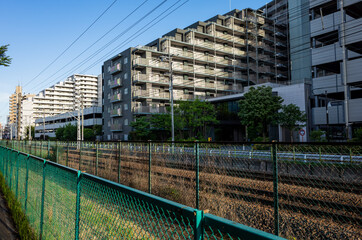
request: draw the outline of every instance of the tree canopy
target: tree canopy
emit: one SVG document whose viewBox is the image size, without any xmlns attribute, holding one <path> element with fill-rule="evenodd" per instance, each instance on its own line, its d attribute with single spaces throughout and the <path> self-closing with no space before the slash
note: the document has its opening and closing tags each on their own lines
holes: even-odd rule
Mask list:
<svg viewBox="0 0 362 240">
<path fill-rule="evenodd" d="M 3 65 L 1 66 L 6 66 L 6 67 L 10 65 L 11 64 L 11 60 L 12 60 L 9 56 L 5 56 L 7 55 L 5 54 L 8 49 L 8 46 L 10 45 L 2 45 L 4 46 L 0 46 L 0 66 Z"/>
<path fill-rule="evenodd" d="M 238 114 L 242 124 L 247 126 L 247 130 L 251 138 L 255 138 L 258 137 L 258 133 L 261 132 L 265 142 L 268 135 L 268 126 L 272 123 L 277 123 L 278 117 L 278 111 L 282 108 L 282 104 L 283 100 L 280 96 L 273 95 L 271 87 L 262 86 L 257 88 L 251 87 L 248 92 L 244 94 L 244 99 L 240 100 L 239 105 L 240 110 Z"/>
<path fill-rule="evenodd" d="M 180 101 L 175 103 L 174 110 L 174 116 L 175 138 L 179 140 L 192 139 L 206 139 L 208 125 L 217 123 L 215 109 L 212 104 L 197 99 L 193 101 Z M 165 140 L 171 137 L 171 115 L 169 107 L 166 114 L 156 114 L 149 116 L 143 116 L 136 119 L 131 125 L 133 129 L 132 135 L 133 139 L 142 140 L 148 139 L 155 140 Z"/>
<path fill-rule="evenodd" d="M 301 111 L 299 107 L 294 104 L 291 104 L 287 105 L 283 105 L 280 113 L 279 114 L 279 118 L 278 123 L 288 129 L 290 132 L 291 141 L 293 141 L 293 132 L 301 126 L 304 126 L 305 121 L 307 120 L 306 115 L 303 111 Z"/>
</svg>

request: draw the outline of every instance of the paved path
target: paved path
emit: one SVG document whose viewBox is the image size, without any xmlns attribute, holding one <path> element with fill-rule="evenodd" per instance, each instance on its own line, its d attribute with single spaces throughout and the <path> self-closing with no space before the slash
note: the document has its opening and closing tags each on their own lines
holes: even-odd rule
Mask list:
<svg viewBox="0 0 362 240">
<path fill-rule="evenodd" d="M 10 211 L 7 206 L 2 192 L 0 191 L 0 240 L 15 240 L 20 239 L 16 230 L 15 225 L 11 216 Z"/>
</svg>

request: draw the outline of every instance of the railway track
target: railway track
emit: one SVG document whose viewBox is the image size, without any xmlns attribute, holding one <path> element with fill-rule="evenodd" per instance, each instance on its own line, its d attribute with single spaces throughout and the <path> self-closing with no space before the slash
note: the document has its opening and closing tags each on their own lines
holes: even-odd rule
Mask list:
<svg viewBox="0 0 362 240">
<path fill-rule="evenodd" d="M 279 193 L 279 208 L 294 212 L 301 212 L 312 217 L 325 217 L 343 223 L 348 223 L 362 225 L 362 219 L 358 213 L 362 212 L 362 207 L 310 198 L 306 197 L 283 193 Z M 221 188 L 211 190 L 214 195 L 222 195 L 235 200 L 242 200 L 247 202 L 258 203 L 271 207 L 274 205 L 273 192 L 271 191 L 248 187 L 243 187 L 231 184 L 220 184 Z M 280 184 L 296 185 L 306 187 L 320 188 L 329 190 L 340 191 L 342 190 L 347 193 L 361 193 L 361 184 L 357 183 L 350 183 L 333 180 L 326 180 L 307 177 L 285 176 L 281 176 Z M 173 184 L 177 186 L 179 180 L 190 182 L 194 181 L 193 173 L 194 167 L 191 165 L 186 166 L 181 164 L 176 164 L 173 162 L 162 162 L 155 160 L 151 163 L 153 167 L 166 168 L 162 171 L 152 170 L 152 175 L 161 181 L 168 183 L 172 179 Z M 148 171 L 148 160 L 138 156 L 132 157 L 127 156 L 127 158 L 123 158 L 121 172 L 129 176 L 136 175 L 141 172 L 144 173 Z M 230 176 L 238 176 L 241 178 L 247 178 L 252 180 L 273 181 L 272 173 L 252 171 L 241 171 L 222 169 L 218 169 L 218 172 Z M 200 180 L 200 192 L 206 190 L 207 186 L 212 186 L 214 182 Z M 85 158 L 86 156 L 94 158 L 94 153 L 82 153 L 82 164 L 93 161 Z M 171 173 L 168 169 L 175 171 L 180 170 L 189 172 L 189 177 Z M 201 173 L 209 174 L 213 174 L 205 168 L 201 168 Z M 80 155 L 72 153 L 69 160 L 74 160 Z M 111 159 L 109 154 L 102 153 L 100 157 L 104 158 Z M 101 162 L 98 166 L 100 170 L 106 170 Z M 117 155 L 113 153 L 114 160 L 117 167 Z M 118 174 L 118 169 L 115 167 L 112 171 L 114 174 Z M 131 167 L 132 164 L 138 164 L 138 167 Z"/>
</svg>

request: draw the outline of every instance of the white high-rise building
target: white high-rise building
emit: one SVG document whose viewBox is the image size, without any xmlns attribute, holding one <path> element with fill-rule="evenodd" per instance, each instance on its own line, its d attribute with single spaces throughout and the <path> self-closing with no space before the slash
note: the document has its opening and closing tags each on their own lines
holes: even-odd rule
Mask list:
<svg viewBox="0 0 362 240">
<path fill-rule="evenodd" d="M 34 119 L 55 115 L 66 112 L 77 110 L 83 105 L 83 108 L 86 108 L 96 106 L 101 106 L 101 98 L 98 97 L 101 85 L 97 82 L 102 80 L 99 76 L 74 74 L 63 81 L 43 90 L 33 98 L 33 107 Z"/>
</svg>

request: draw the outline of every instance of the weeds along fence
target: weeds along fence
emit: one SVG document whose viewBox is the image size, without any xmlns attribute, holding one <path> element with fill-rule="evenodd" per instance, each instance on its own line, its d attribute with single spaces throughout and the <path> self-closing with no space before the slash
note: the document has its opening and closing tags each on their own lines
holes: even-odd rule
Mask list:
<svg viewBox="0 0 362 240">
<path fill-rule="evenodd" d="M 29 221 L 31 228 L 40 239 L 201 239 L 283 239 L 274 235 L 233 222 L 150 194 L 104 179 L 34 156 L 22 153 L 6 147 L 0 147 L 0 168 L 7 184 L 18 200 Z"/>
<path fill-rule="evenodd" d="M 53 162 L 91 174 L 198 209 L 232 221 L 291 239 L 362 239 L 362 145 L 349 143 L 328 144 L 323 143 L 240 143 L 176 142 L 101 142 L 1 141 L 1 145 L 48 159 Z"/>
</svg>

